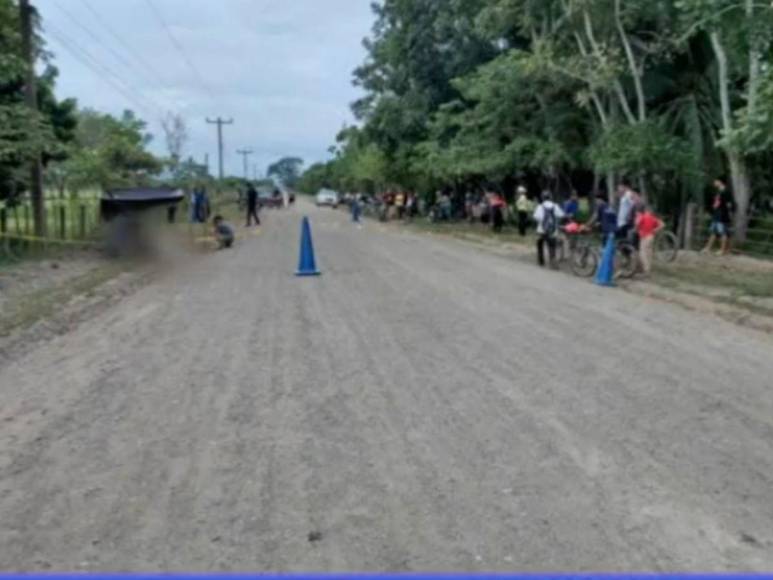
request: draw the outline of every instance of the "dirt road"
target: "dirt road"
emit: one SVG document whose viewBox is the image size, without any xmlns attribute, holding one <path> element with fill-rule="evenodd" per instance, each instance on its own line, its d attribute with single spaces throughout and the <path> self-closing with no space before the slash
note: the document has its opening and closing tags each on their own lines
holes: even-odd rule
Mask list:
<svg viewBox="0 0 773 580">
<path fill-rule="evenodd" d="M 310 209 L 322 278 L 295 279 L 299 213 L 269 213 L 261 236 L 247 236 L 234 251 L 204 256 L 193 266 L 150 285 L 72 332 L 0 366 L 0 565 L 1 569 L 172 570 L 679 570 L 773 570 L 773 340 L 721 321 L 512 261 L 457 242 L 407 234 L 372 223 L 356 230 L 341 213 Z"/>
</svg>

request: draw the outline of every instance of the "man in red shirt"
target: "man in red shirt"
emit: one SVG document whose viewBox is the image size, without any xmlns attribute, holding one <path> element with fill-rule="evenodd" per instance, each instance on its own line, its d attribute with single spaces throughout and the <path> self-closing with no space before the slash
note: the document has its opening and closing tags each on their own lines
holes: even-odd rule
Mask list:
<svg viewBox="0 0 773 580">
<path fill-rule="evenodd" d="M 648 205 L 644 210 L 637 215 L 635 226 L 640 240 L 640 262 L 644 275 L 649 275 L 651 271 L 655 237 L 658 232 L 663 229 L 664 223 L 653 212 Z"/>
</svg>

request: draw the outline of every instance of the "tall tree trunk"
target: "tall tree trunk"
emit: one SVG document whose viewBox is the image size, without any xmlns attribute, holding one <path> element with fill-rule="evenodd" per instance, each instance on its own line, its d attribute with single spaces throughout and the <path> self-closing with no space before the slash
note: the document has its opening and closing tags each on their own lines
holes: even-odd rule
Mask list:
<svg viewBox="0 0 773 580">
<path fill-rule="evenodd" d="M 638 115 L 638 121 L 643 122 L 647 120 L 646 101 L 642 78 L 642 71 L 636 60 L 633 50 L 624 26 L 622 20 L 621 0 L 615 0 L 615 20 L 618 32 L 626 54 L 637 97 Z"/>
<path fill-rule="evenodd" d="M 584 8 L 583 13 L 583 19 L 585 27 L 585 32 L 594 54 L 601 62 L 606 62 L 607 58 L 597 42 L 595 37 L 592 19 L 588 10 Z M 636 118 L 631 109 L 626 96 L 622 83 L 617 79 L 612 83 L 614 91 L 618 98 L 620 106 L 627 119 L 630 124 L 636 124 Z"/>
<path fill-rule="evenodd" d="M 745 159 L 735 151 L 728 151 L 727 154 L 731 172 L 732 184 L 735 195 L 735 237 L 741 243 L 745 242 L 748 234 L 750 198 L 751 188 L 748 166 Z"/>
<path fill-rule="evenodd" d="M 730 170 L 735 202 L 735 237 L 740 242 L 744 242 L 747 237 L 749 217 L 748 213 L 750 204 L 751 189 L 747 163 L 741 152 L 735 146 L 725 146 L 724 150 Z M 715 30 L 709 34 L 718 65 L 719 89 L 722 117 L 723 131 L 726 135 L 733 130 L 733 118 L 730 98 L 728 62 L 727 55 L 719 33 Z"/>
</svg>

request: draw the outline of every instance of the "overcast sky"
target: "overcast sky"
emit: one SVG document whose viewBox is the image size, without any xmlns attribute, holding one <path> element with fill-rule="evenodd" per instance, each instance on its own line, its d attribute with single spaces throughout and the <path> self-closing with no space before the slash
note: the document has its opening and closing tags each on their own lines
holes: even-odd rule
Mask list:
<svg viewBox="0 0 773 580">
<path fill-rule="evenodd" d="M 59 97 L 76 97 L 81 105 L 117 114 L 129 107 L 149 121 L 155 140 L 151 148 L 158 153 L 165 153 L 164 139 L 158 121 L 165 111 L 179 112 L 187 121 L 190 137 L 185 153 L 201 160 L 209 152 L 211 173 L 217 173 L 217 146 L 215 126 L 205 124 L 206 117 L 234 118 L 234 124 L 224 128 L 226 173 L 242 175 L 242 158 L 235 153 L 236 149 L 251 148 L 256 151 L 250 162 L 263 172 L 269 163 L 284 155 L 297 155 L 309 162 L 324 160 L 338 130 L 353 119 L 348 106 L 360 95 L 351 83 L 352 71 L 366 58 L 361 39 L 368 35 L 373 21 L 369 0 L 32 0 L 43 16 L 44 33 L 60 73 L 57 90 Z M 168 26 L 171 39 L 154 10 Z"/>
</svg>

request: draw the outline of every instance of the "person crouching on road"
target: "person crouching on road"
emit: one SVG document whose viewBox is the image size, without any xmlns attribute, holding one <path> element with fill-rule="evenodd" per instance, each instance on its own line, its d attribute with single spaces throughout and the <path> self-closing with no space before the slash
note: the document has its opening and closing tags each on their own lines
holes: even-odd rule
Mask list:
<svg viewBox="0 0 773 580">
<path fill-rule="evenodd" d="M 213 219 L 214 236 L 218 244 L 218 249 L 231 248 L 233 245 L 235 237 L 234 232 L 234 228 L 224 220 L 222 216 L 216 215 Z"/>
<path fill-rule="evenodd" d="M 536 209 L 534 213 L 534 219 L 537 224 L 537 232 L 538 236 L 537 247 L 538 262 L 541 267 L 545 267 L 545 258 L 544 253 L 545 247 L 547 244 L 549 254 L 550 268 L 557 269 L 556 252 L 559 228 L 559 222 L 564 216 L 563 210 L 556 204 L 552 200 L 552 194 L 548 191 L 543 193 L 541 204 Z"/>
<path fill-rule="evenodd" d="M 638 234 L 640 247 L 640 262 L 643 273 L 646 277 L 651 273 L 655 238 L 658 232 L 664 228 L 664 223 L 653 212 L 650 206 L 645 206 L 644 210 L 637 215 L 636 222 L 636 229 Z"/>
</svg>

